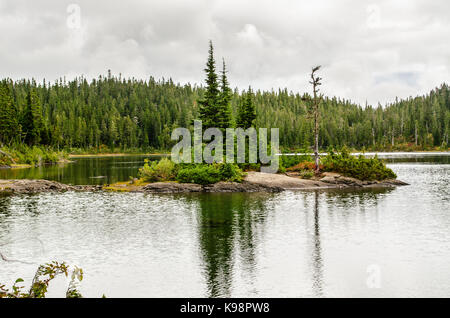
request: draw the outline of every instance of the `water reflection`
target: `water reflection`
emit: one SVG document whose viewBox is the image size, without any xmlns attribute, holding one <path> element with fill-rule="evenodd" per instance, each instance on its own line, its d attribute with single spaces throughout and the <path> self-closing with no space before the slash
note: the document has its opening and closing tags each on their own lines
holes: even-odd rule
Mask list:
<svg viewBox="0 0 450 318">
<path fill-rule="evenodd" d="M 1 193 L 0 191 L 0 223 L 2 223 L 3 219 L 6 219 L 10 214 L 10 202 L 13 195 L 11 194 L 5 193 Z"/>
<path fill-rule="evenodd" d="M 247 280 L 251 284 L 255 275 L 254 271 L 256 267 L 256 253 L 255 248 L 264 235 L 264 226 L 268 210 L 267 207 L 272 195 L 260 194 L 231 193 L 227 194 L 203 194 L 195 197 L 199 205 L 198 224 L 198 230 L 199 242 L 207 284 L 209 297 L 228 297 L 232 295 L 233 266 L 241 266 Z"/>
<path fill-rule="evenodd" d="M 26 208 L 26 212 L 30 214 L 32 216 L 37 217 L 39 214 L 39 197 L 36 195 L 31 195 L 27 196 Z"/>
<path fill-rule="evenodd" d="M 270 217 L 271 213 L 277 213 L 276 205 L 282 196 L 278 195 L 238 193 L 227 193 L 194 195 L 189 197 L 188 201 L 197 204 L 198 210 L 198 239 L 203 270 L 207 286 L 208 297 L 230 297 L 235 293 L 233 284 L 246 285 L 245 290 L 250 291 L 256 290 L 255 282 L 258 277 L 258 254 L 263 247 L 267 238 L 265 234 L 267 229 L 273 227 L 274 220 Z M 310 233 L 306 242 L 306 247 L 306 261 L 310 267 L 309 271 L 312 292 L 315 297 L 321 297 L 326 296 L 324 289 L 324 258 L 322 231 L 322 222 L 344 224 L 351 222 L 348 218 L 354 218 L 365 214 L 364 208 L 368 206 L 376 207 L 379 200 L 394 189 L 363 189 L 359 191 L 351 190 L 347 191 L 323 190 L 293 193 L 295 200 L 291 199 L 297 207 L 300 202 L 307 219 L 312 219 L 312 222 L 305 222 L 305 233 Z"/>
<path fill-rule="evenodd" d="M 0 196 L 0 244 L 7 242 L 2 251 L 7 257 L 28 261 L 64 260 L 82 267 L 87 274 L 82 286 L 87 297 L 97 297 L 103 293 L 112 297 L 128 296 L 137 297 L 366 297 L 430 296 L 447 297 L 450 293 L 450 271 L 448 265 L 450 258 L 450 223 L 448 186 L 449 165 L 400 165 L 392 165 L 399 178 L 412 185 L 393 189 L 332 190 L 287 192 L 276 194 L 239 193 L 159 195 L 132 193 L 80 193 L 42 194 L 34 196 Z M 1 263 L 0 282 L 6 282 L 23 275 L 32 279 L 36 266 L 27 267 L 19 263 Z M 367 289 L 367 265 L 378 264 L 382 270 L 382 289 Z M 41 239 L 46 248 L 44 252 L 35 238 Z"/>
<path fill-rule="evenodd" d="M 395 190 L 390 188 L 377 188 L 379 189 L 341 190 L 319 190 L 298 194 L 303 203 L 307 220 L 312 220 L 312 222 L 305 222 L 305 233 L 310 233 L 305 243 L 307 245 L 305 251 L 310 269 L 309 271 L 311 278 L 311 292 L 313 297 L 328 297 L 326 285 L 325 275 L 330 269 L 326 268 L 324 264 L 341 264 L 345 267 L 346 262 L 348 262 L 344 255 L 340 256 L 335 252 L 343 247 L 336 244 L 334 250 L 330 250 L 330 242 L 344 241 L 348 239 L 352 231 L 351 225 L 359 221 L 365 223 L 366 211 L 369 215 L 371 226 L 376 226 L 378 222 L 378 205 L 388 194 Z M 332 260 L 333 254 L 337 254 L 337 258 Z M 351 251 L 344 251 L 347 253 Z"/>
<path fill-rule="evenodd" d="M 61 182 L 68 184 L 84 185 L 112 183 L 122 181 L 127 181 L 131 177 L 136 177 L 138 173 L 138 169 L 143 166 L 145 157 L 155 161 L 162 156 L 143 156 L 103 157 L 79 158 L 73 159 L 74 163 L 62 164 L 46 165 L 39 167 L 20 169 L 0 169 L 0 179 L 43 179 Z"/>
<path fill-rule="evenodd" d="M 425 154 L 419 154 L 411 155 L 409 158 L 407 155 L 403 157 L 391 157 L 383 158 L 382 160 L 387 163 L 417 163 L 424 164 L 422 163 L 433 164 L 450 164 L 450 155 L 437 155 L 428 154 L 424 153 Z"/>
<path fill-rule="evenodd" d="M 313 277 L 313 292 L 316 294 L 314 295 L 319 297 L 323 296 L 323 270 L 322 255 L 320 237 L 320 226 L 319 203 L 319 191 L 314 191 L 314 206 L 313 210 L 314 216 L 314 231 L 313 240 L 312 259 L 313 269 L 312 273 Z"/>
</svg>

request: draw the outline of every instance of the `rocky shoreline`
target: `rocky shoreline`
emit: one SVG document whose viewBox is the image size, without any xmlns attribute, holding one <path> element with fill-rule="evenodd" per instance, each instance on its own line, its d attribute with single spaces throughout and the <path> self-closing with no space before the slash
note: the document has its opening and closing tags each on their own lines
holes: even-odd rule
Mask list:
<svg viewBox="0 0 450 318">
<path fill-rule="evenodd" d="M 76 186 L 64 184 L 54 181 L 43 180 L 35 179 L 21 179 L 17 180 L 0 180 L 0 193 L 14 193 L 21 194 L 23 193 L 28 194 L 46 192 L 55 192 L 78 191 L 98 191 L 102 190 L 102 186 L 88 185 L 90 186 Z"/>
<path fill-rule="evenodd" d="M 187 184 L 172 182 L 159 182 L 140 185 L 133 185 L 133 183 L 125 182 L 114 186 L 114 188 L 108 186 L 94 185 L 80 186 L 68 185 L 53 181 L 43 180 L 30 180 L 26 179 L 18 180 L 0 180 L 0 193 L 9 193 L 26 194 L 48 192 L 85 191 L 83 192 L 104 191 L 136 192 L 153 193 L 172 193 L 215 192 L 219 193 L 230 192 L 279 192 L 287 190 L 341 189 L 356 188 L 384 188 L 407 185 L 407 183 L 397 180 L 371 181 L 363 181 L 353 178 L 347 177 L 334 173 L 325 173 L 319 178 L 313 180 L 309 179 L 302 179 L 294 174 L 287 175 L 279 174 L 269 174 L 257 172 L 249 172 L 242 183 L 226 182 L 221 182 L 209 185 Z"/>
</svg>

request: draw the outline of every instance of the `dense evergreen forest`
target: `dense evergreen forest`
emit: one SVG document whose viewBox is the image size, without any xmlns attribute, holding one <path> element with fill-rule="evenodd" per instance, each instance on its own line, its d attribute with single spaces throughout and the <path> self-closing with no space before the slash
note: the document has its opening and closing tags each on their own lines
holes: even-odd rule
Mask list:
<svg viewBox="0 0 450 318">
<path fill-rule="evenodd" d="M 12 81 L 7 78 L 0 83 L 0 140 L 3 145 L 22 143 L 30 145 L 47 145 L 57 149 L 83 149 L 87 151 L 119 151 L 134 150 L 138 151 L 169 150 L 172 144 L 169 136 L 174 127 L 189 127 L 193 119 L 199 117 L 205 93 L 204 86 L 175 84 L 171 79 L 156 80 L 152 76 L 148 80 L 128 79 L 112 75 L 109 70 L 107 75 L 88 81 L 82 77 L 69 81 L 61 79 L 54 83 L 47 82 L 37 83 L 33 80 Z M 347 146 L 354 149 L 391 150 L 448 149 L 448 138 L 450 123 L 450 95 L 448 85 L 444 84 L 425 95 L 397 101 L 384 107 L 362 106 L 334 97 L 324 97 L 320 104 L 320 148 Z M 249 102 L 250 97 L 256 111 L 256 127 L 280 128 L 280 142 L 283 150 L 309 149 L 313 142 L 312 122 L 308 112 L 308 95 L 289 92 L 285 89 L 274 91 L 252 91 L 249 87 L 247 91 L 229 90 L 229 97 L 234 125 L 239 119 L 240 106 Z M 309 87 L 299 88 L 307 91 Z"/>
</svg>

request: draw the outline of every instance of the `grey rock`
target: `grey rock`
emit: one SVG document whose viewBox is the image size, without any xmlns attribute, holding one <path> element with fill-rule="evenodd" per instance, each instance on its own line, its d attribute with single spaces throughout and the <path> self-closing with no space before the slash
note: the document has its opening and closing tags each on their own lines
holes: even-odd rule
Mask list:
<svg viewBox="0 0 450 318">
<path fill-rule="evenodd" d="M 202 190 L 202 186 L 197 184 L 178 183 L 172 182 L 155 182 L 157 183 L 152 183 L 147 185 L 143 187 L 143 191 L 145 192 L 154 193 L 182 193 L 197 192 L 201 192 Z"/>
</svg>

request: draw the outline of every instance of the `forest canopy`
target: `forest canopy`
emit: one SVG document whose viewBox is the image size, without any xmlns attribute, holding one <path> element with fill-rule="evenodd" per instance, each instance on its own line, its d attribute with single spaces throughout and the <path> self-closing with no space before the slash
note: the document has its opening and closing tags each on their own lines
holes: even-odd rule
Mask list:
<svg viewBox="0 0 450 318">
<path fill-rule="evenodd" d="M 172 143 L 170 135 L 174 127 L 190 127 L 193 119 L 198 118 L 200 107 L 198 101 L 204 98 L 205 90 L 204 86 L 175 84 L 171 79 L 156 80 L 152 76 L 148 80 L 128 79 L 112 75 L 109 70 L 107 75 L 88 81 L 82 77 L 69 81 L 61 79 L 54 83 L 45 82 L 37 83 L 34 79 L 15 81 L 6 78 L 0 82 L 0 142 L 4 145 L 12 145 L 17 142 L 31 145 L 46 145 L 59 149 L 103 149 L 116 150 L 137 149 L 142 151 L 153 150 L 170 150 Z M 334 148 L 345 146 L 357 149 L 388 150 L 423 149 L 448 149 L 448 137 L 450 122 L 450 97 L 448 84 L 443 85 L 422 96 L 406 98 L 384 106 L 363 106 L 335 97 L 324 97 L 320 104 L 320 132 L 319 145 L 321 149 Z M 306 149 L 313 144 L 312 120 L 308 115 L 308 94 L 293 93 L 283 89 L 268 91 L 239 91 L 235 89 L 229 91 L 229 101 L 234 118 L 239 118 L 239 107 L 246 103 L 251 94 L 256 113 L 255 127 L 280 128 L 280 143 L 283 150 Z"/>
</svg>

